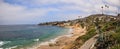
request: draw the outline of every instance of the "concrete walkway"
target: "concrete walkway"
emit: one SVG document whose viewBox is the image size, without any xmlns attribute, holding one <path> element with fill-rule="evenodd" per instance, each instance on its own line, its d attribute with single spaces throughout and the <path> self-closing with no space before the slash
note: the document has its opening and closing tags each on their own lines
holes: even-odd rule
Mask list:
<svg viewBox="0 0 120 49">
<path fill-rule="evenodd" d="M 95 43 L 96 43 L 97 39 L 94 37 L 98 37 L 98 35 L 96 35 L 94 36 L 85 42 L 79 49 L 92 49 L 93 48 Z"/>
</svg>

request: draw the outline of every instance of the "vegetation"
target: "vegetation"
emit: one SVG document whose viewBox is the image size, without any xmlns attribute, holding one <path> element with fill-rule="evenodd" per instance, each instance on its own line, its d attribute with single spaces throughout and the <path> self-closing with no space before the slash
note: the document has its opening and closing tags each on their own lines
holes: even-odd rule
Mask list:
<svg viewBox="0 0 120 49">
<path fill-rule="evenodd" d="M 76 49 L 80 48 L 81 45 L 85 43 L 84 42 L 92 37 L 96 34 L 95 31 L 95 29 L 92 29 L 88 31 L 86 35 L 80 36 L 70 45 L 68 49 Z"/>
<path fill-rule="evenodd" d="M 94 36 L 96 34 L 95 30 L 96 31 L 95 29 L 93 29 L 89 30 L 86 34 L 86 35 L 81 36 L 76 39 L 77 40 L 82 40 L 84 42 Z"/>
<path fill-rule="evenodd" d="M 92 37 L 98 33 L 101 34 L 105 35 L 103 36 L 103 40 L 101 41 L 99 41 L 100 38 L 99 37 L 97 42 L 95 45 L 96 45 L 96 49 L 120 49 L 120 16 L 105 15 L 104 14 L 100 15 L 102 14 L 97 14 L 95 15 L 91 15 L 85 18 L 78 19 L 74 20 L 65 21 L 59 22 L 43 23 L 43 24 L 47 24 L 48 26 L 48 24 L 52 25 L 63 26 L 71 26 L 79 23 L 81 27 L 82 25 L 83 29 L 85 26 L 87 29 L 87 33 L 84 35 L 79 37 L 73 42 L 71 42 L 73 43 L 68 46 L 70 47 L 66 49 L 78 49 L 83 43 L 84 45 L 84 42 Z M 38 25 L 43 25 L 41 24 L 40 24 Z M 98 32 L 95 31 L 100 31 Z"/>
<path fill-rule="evenodd" d="M 112 20 L 105 23 L 102 23 L 102 28 L 100 29 L 104 32 L 101 33 L 104 33 L 103 41 L 99 41 L 99 39 L 96 44 L 96 49 L 120 49 L 120 35 L 119 37 L 120 33 L 120 24 L 119 23 L 120 21 L 116 20 Z"/>
<path fill-rule="evenodd" d="M 100 30 L 100 32 L 104 34 L 103 39 L 103 41 L 99 41 L 99 37 L 97 42 L 96 45 L 96 49 L 109 49 L 107 48 L 112 49 L 120 49 L 120 35 L 119 37 L 120 33 L 120 21 L 114 17 L 110 16 L 108 17 L 102 16 L 104 17 L 100 16 L 102 17 L 92 16 L 88 16 L 90 17 L 86 17 L 86 21 L 83 20 L 80 25 L 84 27 L 85 25 L 87 27 L 87 31 L 86 35 L 85 35 L 78 37 L 72 45 L 70 49 L 77 49 L 86 41 L 92 37 L 97 34 L 96 30 Z M 96 20 L 97 18 L 101 18 L 103 20 Z M 94 23 L 94 21 L 97 21 L 97 23 Z M 96 28 L 97 27 L 99 28 Z"/>
</svg>

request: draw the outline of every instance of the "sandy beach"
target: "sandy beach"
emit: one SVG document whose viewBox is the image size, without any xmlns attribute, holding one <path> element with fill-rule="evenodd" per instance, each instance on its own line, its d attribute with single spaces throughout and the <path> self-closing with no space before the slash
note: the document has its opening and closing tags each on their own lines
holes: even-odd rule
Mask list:
<svg viewBox="0 0 120 49">
<path fill-rule="evenodd" d="M 71 27 L 70 33 L 67 35 L 60 36 L 49 42 L 45 42 L 40 44 L 39 46 L 35 47 L 35 49 L 63 49 L 63 47 L 72 43 L 72 41 L 73 43 L 75 39 L 80 36 L 84 35 L 86 32 L 86 28 L 84 26 L 84 28 L 76 26 L 69 26 L 70 29 Z"/>
</svg>

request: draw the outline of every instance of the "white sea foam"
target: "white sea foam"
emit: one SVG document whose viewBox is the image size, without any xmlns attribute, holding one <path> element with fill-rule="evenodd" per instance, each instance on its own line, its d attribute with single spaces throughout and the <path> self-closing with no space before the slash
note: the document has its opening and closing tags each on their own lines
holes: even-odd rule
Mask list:
<svg viewBox="0 0 120 49">
<path fill-rule="evenodd" d="M 74 32 L 73 31 L 73 30 L 74 29 L 70 28 L 67 35 L 65 35 L 63 36 L 70 37 L 74 35 L 70 33 Z"/>
<path fill-rule="evenodd" d="M 60 36 L 59 36 L 56 38 L 52 39 L 48 41 L 43 42 L 39 44 L 32 47 L 28 47 L 27 49 L 35 49 L 42 45 L 49 45 L 50 43 L 54 43 L 52 44 L 56 43 L 56 41 L 62 37 L 67 36 L 65 37 L 70 37 L 74 35 L 70 33 L 74 30 L 73 29 L 69 29 L 68 34 Z M 34 39 L 34 41 L 39 41 L 39 39 Z"/>
<path fill-rule="evenodd" d="M 49 45 L 50 43 L 54 43 L 52 44 L 56 43 L 56 41 L 60 38 L 64 36 L 69 37 L 73 36 L 70 34 L 68 35 L 66 35 L 60 36 L 56 38 L 52 39 L 49 41 L 43 42 L 39 44 L 42 45 Z"/>
<path fill-rule="evenodd" d="M 0 46 L 3 46 L 5 44 L 10 43 L 10 41 L 0 41 Z M 5 48 L 6 49 L 11 49 L 9 48 Z M 1 48 L 0 49 L 5 49 L 3 48 Z"/>
<path fill-rule="evenodd" d="M 40 43 L 40 45 L 49 45 L 49 43 L 55 43 L 55 41 L 59 38 L 53 38 L 55 39 L 51 39 L 51 40 Z"/>
<path fill-rule="evenodd" d="M 56 38 L 52 39 L 48 41 L 40 43 L 40 45 L 49 45 L 49 43 L 55 43 L 55 41 L 59 38 Z"/>
<path fill-rule="evenodd" d="M 1 46 L 10 42 L 11 41 L 0 41 L 0 46 Z"/>
<path fill-rule="evenodd" d="M 71 28 L 70 28 L 68 32 L 68 34 L 60 36 L 59 36 L 56 38 L 52 39 L 49 41 L 43 42 L 39 44 L 42 45 L 49 45 L 49 43 L 56 43 L 56 41 L 60 38 L 65 36 L 66 37 L 70 37 L 74 35 L 70 33 L 74 30 Z"/>
<path fill-rule="evenodd" d="M 34 39 L 35 42 L 36 40 L 36 42 L 40 40 L 38 39 Z"/>
<path fill-rule="evenodd" d="M 4 49 L 2 48 L 0 48 L 0 49 Z"/>
<path fill-rule="evenodd" d="M 73 31 L 73 29 L 71 27 L 68 32 L 70 35 Z"/>
<path fill-rule="evenodd" d="M 4 42 L 2 41 L 0 41 L 0 46 L 4 45 Z"/>
<path fill-rule="evenodd" d="M 10 47 L 5 49 L 13 49 L 19 47 L 17 46 L 14 46 Z"/>
</svg>

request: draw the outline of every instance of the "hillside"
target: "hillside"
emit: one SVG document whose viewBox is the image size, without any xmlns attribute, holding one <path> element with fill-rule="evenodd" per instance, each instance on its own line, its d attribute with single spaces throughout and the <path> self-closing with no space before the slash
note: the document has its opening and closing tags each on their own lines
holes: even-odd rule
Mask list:
<svg viewBox="0 0 120 49">
<path fill-rule="evenodd" d="M 98 37 L 97 36 L 97 41 L 94 47 L 94 49 L 105 49 L 109 48 L 112 49 L 116 49 L 114 48 L 120 49 L 120 45 L 119 47 L 120 43 L 120 38 L 119 40 L 120 36 L 119 37 L 120 33 L 120 15 L 116 16 L 109 15 L 95 14 L 96 15 L 91 15 L 87 17 L 79 19 L 66 21 L 56 22 L 51 22 L 38 24 L 41 25 L 47 25 L 58 26 L 62 27 L 73 26 L 77 24 L 78 24 L 84 28 L 85 27 L 86 27 L 87 33 L 85 35 L 81 36 L 78 37 L 74 42 L 70 44 L 65 46 L 65 47 L 62 48 L 65 49 L 76 49 L 80 48 L 81 44 L 82 45 L 89 39 L 95 35 L 97 34 L 101 35 Z M 101 36 L 102 34 L 104 36 Z"/>
</svg>

